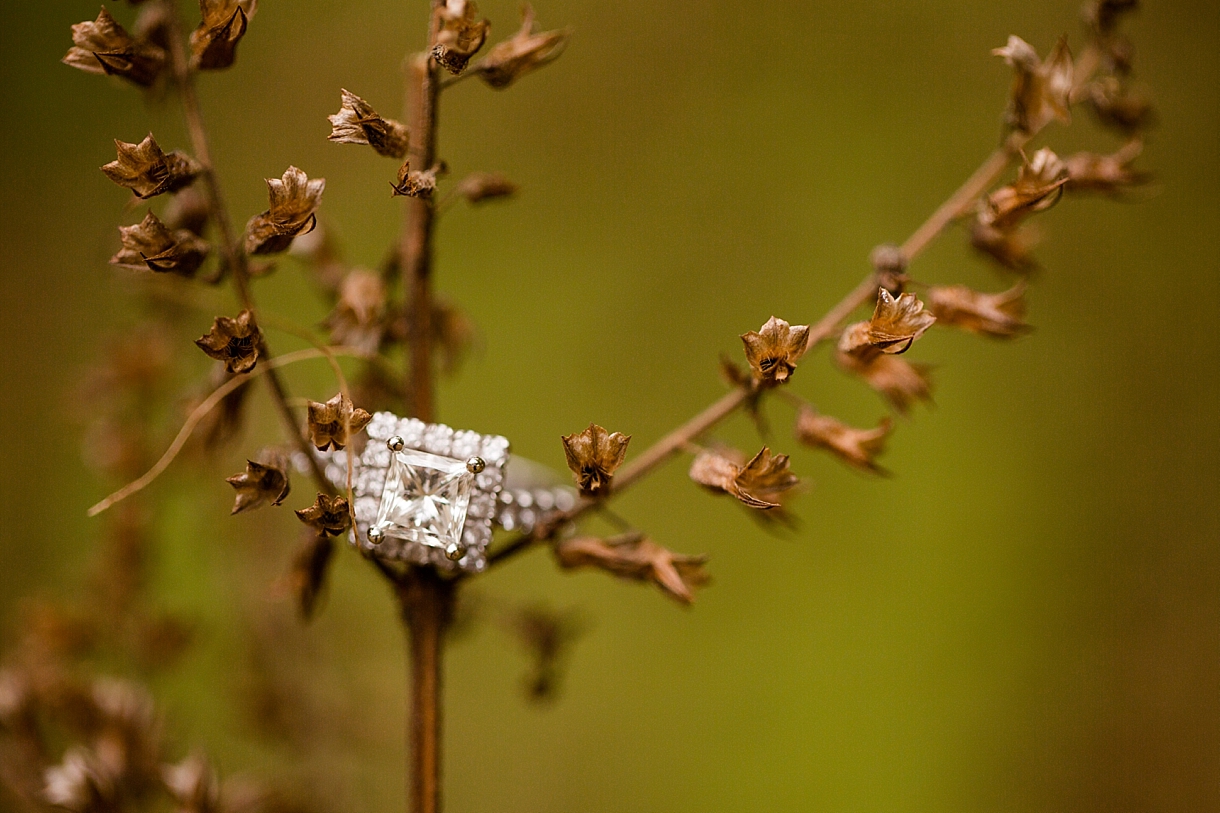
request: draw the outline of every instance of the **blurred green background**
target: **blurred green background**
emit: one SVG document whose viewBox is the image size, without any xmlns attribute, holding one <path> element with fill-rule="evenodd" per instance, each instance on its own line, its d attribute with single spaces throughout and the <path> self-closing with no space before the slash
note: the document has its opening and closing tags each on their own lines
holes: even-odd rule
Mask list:
<svg viewBox="0 0 1220 813">
<path fill-rule="evenodd" d="M 773 442 L 814 485 L 795 505 L 800 531 L 771 537 L 735 506 L 696 491 L 680 461 L 619 501 L 620 512 L 673 549 L 711 553 L 715 583 L 685 612 L 650 590 L 592 573 L 561 575 L 542 551 L 477 581 L 484 603 L 531 600 L 577 611 L 588 631 L 571 655 L 561 697 L 541 709 L 521 698 L 526 658 L 493 624 L 478 625 L 452 645 L 448 668 L 446 783 L 450 811 L 1199 811 L 1220 809 L 1220 497 L 1216 300 L 1220 294 L 1219 5 L 1185 1 L 1150 4 L 1129 23 L 1141 79 L 1154 90 L 1161 121 L 1140 161 L 1158 180 L 1136 203 L 1071 198 L 1041 219 L 1043 267 L 1029 294 L 1034 335 L 1009 345 L 933 330 L 910 356 L 938 364 L 936 405 L 900 422 L 884 462 L 897 476 L 869 480 L 789 440 L 789 409 L 772 404 Z M 537 0 L 540 24 L 577 31 L 561 61 L 500 94 L 466 82 L 444 96 L 440 147 L 456 178 L 469 169 L 502 170 L 524 188 L 516 202 L 446 214 L 438 237 L 438 285 L 478 322 L 483 348 L 439 394 L 445 422 L 509 436 L 517 452 L 561 469 L 560 436 L 595 422 L 633 434 L 637 451 L 720 394 L 716 358 L 771 316 L 813 321 L 862 277 L 874 244 L 904 239 L 998 142 L 1010 71 L 988 52 L 1016 32 L 1043 52 L 1065 31 L 1079 48 L 1078 6 L 1073 0 L 645 3 Z M 138 316 L 129 287 L 107 268 L 128 198 L 96 169 L 114 156 L 111 138 L 137 141 L 151 129 L 167 149 L 188 146 L 174 104 L 59 65 L 72 23 L 96 16 L 97 1 L 8 4 L 0 31 L 4 284 L 5 517 L 0 526 L 0 650 L 20 635 L 19 607 L 31 596 L 71 599 L 98 551 L 99 524 L 84 509 L 115 486 L 85 469 L 71 391 L 105 336 L 123 332 Z M 285 507 L 231 519 L 224 477 L 277 431 L 258 392 L 260 420 L 217 461 L 181 463 L 149 493 L 163 540 L 152 565 L 154 602 L 194 621 L 199 640 L 183 662 L 153 683 L 179 749 L 204 746 L 226 772 L 290 779 L 332 810 L 396 810 L 403 805 L 404 648 L 391 599 L 370 566 L 341 550 L 322 617 L 306 629 L 269 586 L 287 566 L 298 529 Z M 397 230 L 401 207 L 387 193 L 393 162 L 325 140 L 343 86 L 394 116 L 402 100 L 400 59 L 421 44 L 426 2 L 263 2 L 231 71 L 201 80 L 219 170 L 238 222 L 266 207 L 263 180 L 294 164 L 328 181 L 321 212 L 354 263 L 375 267 Z M 845 421 L 866 426 L 886 412 L 877 396 L 832 368 L 823 350 L 801 365 L 793 389 Z M 1006 283 L 952 232 L 911 267 L 917 279 L 997 289 Z M 266 309 L 311 326 L 326 314 L 294 262 L 256 285 Z M 248 697 L 267 678 L 290 681 L 294 738 L 271 739 L 253 729 Z M 1053 124 L 1043 141 L 1064 151 L 1118 146 L 1082 113 L 1070 130 Z M 322 364 L 289 373 L 296 394 L 328 397 L 335 388 Z M 182 362 L 202 376 L 208 363 L 189 343 L 215 315 L 199 311 L 183 324 Z M 495 41 L 517 29 L 516 0 L 484 0 Z M 721 437 L 754 447 L 754 429 L 739 419 Z M 301 342 L 272 332 L 281 353 Z M 303 478 L 289 504 L 309 501 Z"/>
</svg>

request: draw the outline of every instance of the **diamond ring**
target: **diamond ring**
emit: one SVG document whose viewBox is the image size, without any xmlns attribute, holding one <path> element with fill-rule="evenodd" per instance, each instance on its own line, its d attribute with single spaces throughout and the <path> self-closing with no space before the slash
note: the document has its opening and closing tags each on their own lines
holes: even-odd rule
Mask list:
<svg viewBox="0 0 1220 813">
<path fill-rule="evenodd" d="M 527 531 L 552 512 L 565 510 L 575 504 L 575 491 L 566 487 L 515 487 L 505 479 L 510 447 L 507 439 L 498 435 L 485 435 L 382 412 L 375 414 L 366 429 L 368 441 L 363 452 L 352 460 L 353 513 L 356 521 L 350 537 L 353 544 L 378 558 L 433 565 L 441 569 L 479 572 L 485 568 L 494 525 Z M 321 453 L 327 477 L 339 488 L 347 487 L 347 452 Z M 527 475 L 541 467 L 523 460 L 517 462 Z"/>
</svg>

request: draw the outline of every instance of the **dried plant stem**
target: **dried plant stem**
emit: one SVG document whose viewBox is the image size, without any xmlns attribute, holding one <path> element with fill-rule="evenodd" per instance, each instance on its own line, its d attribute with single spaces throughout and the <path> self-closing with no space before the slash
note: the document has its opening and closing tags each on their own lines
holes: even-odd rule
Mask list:
<svg viewBox="0 0 1220 813">
<path fill-rule="evenodd" d="M 211 157 L 209 140 L 185 47 L 185 32 L 179 4 L 170 0 L 163 2 L 169 24 L 169 34 L 172 68 L 179 91 L 194 156 L 201 167 L 200 173 L 210 212 L 218 231 L 222 257 L 243 307 L 258 315 L 251 289 L 246 256 L 239 242 L 240 236 L 235 234 Z M 292 441 L 309 462 L 312 474 L 319 488 L 329 493 L 333 491 L 299 423 L 290 408 L 288 392 L 281 378 L 272 368 L 266 379 L 273 404 Z M 264 338 L 259 355 L 270 361 L 272 355 Z"/>
<path fill-rule="evenodd" d="M 444 636 L 453 605 L 456 584 L 427 567 L 411 567 L 396 583 L 403 620 L 408 632 L 410 684 L 407 772 L 409 809 L 415 813 L 437 813 L 441 808 L 441 749 Z M 436 210 L 431 198 L 411 197 L 406 201 L 399 251 L 408 330 L 406 386 L 411 414 L 427 423 L 435 420 L 435 400 L 432 361 L 432 244 Z M 409 159 L 417 170 L 426 170 L 435 165 L 440 87 L 437 64 L 430 56 L 439 34 L 441 0 L 431 0 L 427 50 L 409 61 L 408 102 L 411 131 Z"/>
</svg>

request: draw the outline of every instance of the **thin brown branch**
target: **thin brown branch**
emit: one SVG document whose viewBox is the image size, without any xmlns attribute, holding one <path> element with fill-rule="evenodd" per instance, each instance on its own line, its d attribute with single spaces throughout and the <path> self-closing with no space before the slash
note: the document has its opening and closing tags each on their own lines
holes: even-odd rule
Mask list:
<svg viewBox="0 0 1220 813">
<path fill-rule="evenodd" d="M 179 4 L 171 0 L 163 0 L 168 22 L 172 69 L 179 92 L 194 157 L 201 167 L 200 174 L 212 217 L 217 227 L 223 261 L 233 280 L 234 286 L 243 307 L 258 315 L 251 289 L 246 256 L 233 227 L 211 156 L 209 139 L 185 46 L 185 32 Z M 319 488 L 329 493 L 334 488 L 329 484 L 301 426 L 292 413 L 286 387 L 273 367 L 266 379 L 273 404 L 292 441 L 309 462 L 312 474 Z M 273 357 L 264 338 L 259 354 L 267 360 Z"/>
</svg>

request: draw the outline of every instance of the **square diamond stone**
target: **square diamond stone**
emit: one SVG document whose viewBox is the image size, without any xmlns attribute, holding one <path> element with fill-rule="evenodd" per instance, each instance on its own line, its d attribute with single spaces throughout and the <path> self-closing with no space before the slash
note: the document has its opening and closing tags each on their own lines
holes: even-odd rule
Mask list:
<svg viewBox="0 0 1220 813">
<path fill-rule="evenodd" d="M 413 449 L 404 449 L 391 455 L 378 512 L 373 525 L 389 536 L 444 550 L 453 546 L 460 546 L 475 477 L 467 468 L 465 461 Z"/>
</svg>

